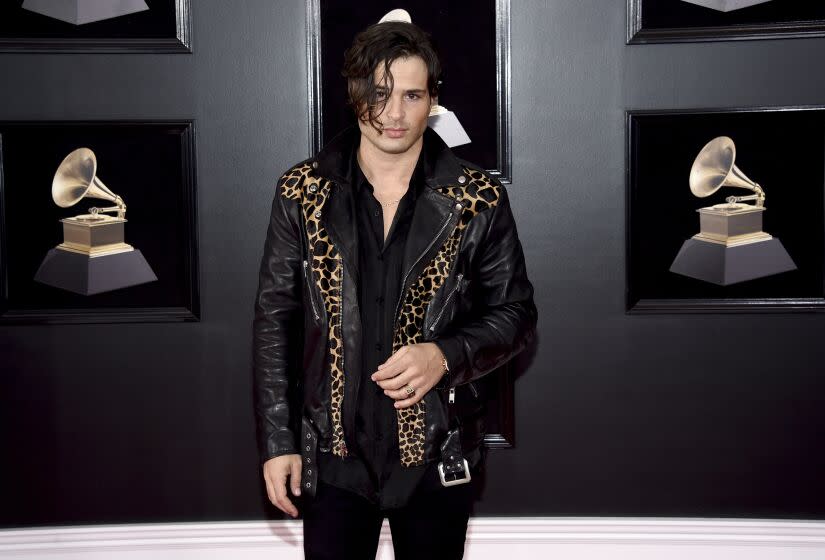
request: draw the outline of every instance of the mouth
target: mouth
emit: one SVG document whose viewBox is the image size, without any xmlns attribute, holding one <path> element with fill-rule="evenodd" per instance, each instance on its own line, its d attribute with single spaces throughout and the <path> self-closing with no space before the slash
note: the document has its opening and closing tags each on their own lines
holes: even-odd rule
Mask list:
<svg viewBox="0 0 825 560">
<path fill-rule="evenodd" d="M 392 138 L 400 138 L 404 136 L 408 129 L 402 128 L 383 128 L 383 132 L 387 137 Z"/>
</svg>

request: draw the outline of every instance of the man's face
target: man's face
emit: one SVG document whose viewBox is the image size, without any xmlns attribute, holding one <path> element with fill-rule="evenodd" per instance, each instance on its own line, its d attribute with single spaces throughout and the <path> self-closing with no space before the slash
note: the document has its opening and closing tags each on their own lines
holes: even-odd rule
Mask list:
<svg viewBox="0 0 825 560">
<path fill-rule="evenodd" d="M 427 88 L 427 66 L 419 56 L 412 57 L 396 59 L 390 66 L 389 70 L 393 80 L 393 89 L 389 92 L 383 84 L 383 64 L 379 65 L 373 78 L 377 88 L 377 100 L 379 107 L 376 124 L 382 131 L 377 130 L 368 122 L 359 121 L 362 138 L 370 144 L 369 148 L 374 148 L 386 154 L 402 154 L 419 145 L 428 123 L 428 117 L 432 101 Z M 381 110 L 380 103 L 386 103 Z"/>
</svg>

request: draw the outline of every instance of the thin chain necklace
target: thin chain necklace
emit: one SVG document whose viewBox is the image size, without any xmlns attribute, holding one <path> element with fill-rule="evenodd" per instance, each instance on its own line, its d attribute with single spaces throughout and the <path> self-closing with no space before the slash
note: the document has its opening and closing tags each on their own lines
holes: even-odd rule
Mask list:
<svg viewBox="0 0 825 560">
<path fill-rule="evenodd" d="M 382 201 L 380 200 L 376 197 L 374 192 L 373 191 L 373 195 L 379 203 L 383 206 L 390 206 L 390 205 L 399 203 L 401 199 L 399 199 L 388 201 Z"/>
<path fill-rule="evenodd" d="M 400 199 L 397 200 L 384 202 L 379 201 L 379 203 L 383 206 L 390 206 L 399 202 L 400 202 Z"/>
</svg>

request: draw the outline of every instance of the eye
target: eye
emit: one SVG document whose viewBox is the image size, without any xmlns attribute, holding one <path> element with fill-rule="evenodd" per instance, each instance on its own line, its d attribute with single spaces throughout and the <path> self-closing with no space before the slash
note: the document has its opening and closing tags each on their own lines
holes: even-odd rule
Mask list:
<svg viewBox="0 0 825 560">
<path fill-rule="evenodd" d="M 382 90 L 377 90 L 375 96 L 376 100 L 380 101 L 385 99 L 387 94 L 386 95 L 386 91 Z"/>
<path fill-rule="evenodd" d="M 407 97 L 409 100 L 416 100 L 421 98 L 421 95 L 417 93 L 409 93 L 408 92 Z"/>
</svg>

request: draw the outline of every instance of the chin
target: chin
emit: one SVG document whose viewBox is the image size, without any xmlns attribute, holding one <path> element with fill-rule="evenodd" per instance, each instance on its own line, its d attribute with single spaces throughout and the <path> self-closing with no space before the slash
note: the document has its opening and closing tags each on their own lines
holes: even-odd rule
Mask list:
<svg viewBox="0 0 825 560">
<path fill-rule="evenodd" d="M 402 154 L 410 150 L 421 138 L 424 134 L 420 134 L 411 138 L 409 135 L 402 138 L 396 139 L 392 139 L 381 136 L 375 137 L 372 139 L 373 143 L 377 148 L 386 153 L 397 154 Z"/>
<path fill-rule="evenodd" d="M 386 153 L 397 154 L 402 154 L 410 150 L 414 143 L 407 143 L 401 144 L 389 143 L 385 144 L 380 142 L 376 144 L 378 148 L 382 151 Z"/>
</svg>

